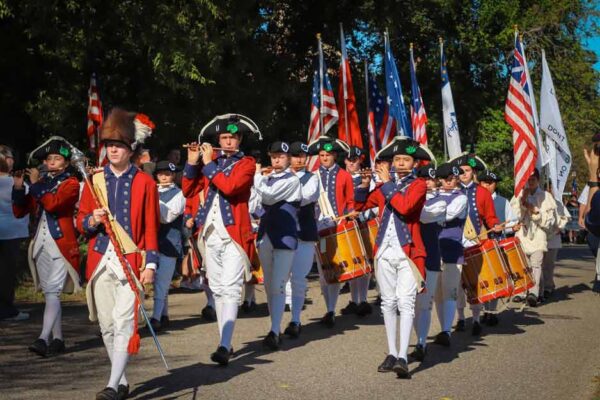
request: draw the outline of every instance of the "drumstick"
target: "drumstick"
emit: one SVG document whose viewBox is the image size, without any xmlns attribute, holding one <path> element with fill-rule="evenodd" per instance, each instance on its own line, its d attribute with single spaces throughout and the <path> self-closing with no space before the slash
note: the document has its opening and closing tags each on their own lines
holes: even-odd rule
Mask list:
<svg viewBox="0 0 600 400">
<path fill-rule="evenodd" d="M 489 229 L 485 229 L 477 236 L 477 240 L 481 240 L 483 236 L 487 235 L 490 231 Z M 507 221 L 501 223 L 496 225 L 496 226 L 500 227 L 504 227 L 507 223 Z"/>
<path fill-rule="evenodd" d="M 332 221 L 338 221 L 346 218 L 353 217 L 359 215 L 359 212 L 355 211 L 353 211 L 351 212 L 343 215 L 332 219 Z"/>
</svg>

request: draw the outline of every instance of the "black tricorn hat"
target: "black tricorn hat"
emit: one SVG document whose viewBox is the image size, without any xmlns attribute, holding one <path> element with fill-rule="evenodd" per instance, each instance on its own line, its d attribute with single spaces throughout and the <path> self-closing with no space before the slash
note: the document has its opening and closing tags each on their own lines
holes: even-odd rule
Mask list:
<svg viewBox="0 0 600 400">
<path fill-rule="evenodd" d="M 308 144 L 308 154 L 312 155 L 316 155 L 322 150 L 329 152 L 342 152 L 346 153 L 349 151 L 349 147 L 347 143 L 339 139 L 332 138 L 327 136 L 321 136 L 314 141 Z"/>
<path fill-rule="evenodd" d="M 472 153 L 466 152 L 448 161 L 459 167 L 464 166 L 469 166 L 476 171 L 480 171 L 484 170 L 488 167 L 483 160 L 479 157 Z"/>
<path fill-rule="evenodd" d="M 391 159 L 396 155 L 407 155 L 419 160 L 434 161 L 432 153 L 425 147 L 420 145 L 420 143 L 407 137 L 401 136 L 396 136 L 390 143 L 379 151 L 376 156 L 376 159 Z"/>
<path fill-rule="evenodd" d="M 501 179 L 498 175 L 487 169 L 485 170 L 480 172 L 477 176 L 478 181 L 482 182 L 497 182 L 501 181 Z"/>
<path fill-rule="evenodd" d="M 416 172 L 416 176 L 419 177 L 429 179 L 434 179 L 437 177 L 436 174 L 436 169 L 434 165 L 433 164 L 429 164 L 418 168 Z"/>
<path fill-rule="evenodd" d="M 72 154 L 72 150 L 71 146 L 67 141 L 62 138 L 56 136 L 51 138 L 45 142 L 37 148 L 33 150 L 30 156 L 30 159 L 35 159 L 41 161 L 45 160 L 49 154 L 57 154 L 63 156 L 66 160 L 70 160 Z"/>
<path fill-rule="evenodd" d="M 229 113 L 221 115 L 215 117 L 202 128 L 198 138 L 198 142 L 201 142 L 202 137 L 211 136 L 217 136 L 222 133 L 228 133 L 240 135 L 242 136 L 246 134 L 257 134 L 260 140 L 262 140 L 262 136 L 256 123 L 249 118 L 241 114 Z"/>
<path fill-rule="evenodd" d="M 458 176 L 463 174 L 464 172 L 461 168 L 453 163 L 449 162 L 442 164 L 437 168 L 436 173 L 436 177 L 441 178 L 447 178 L 454 175 L 454 176 Z"/>
</svg>

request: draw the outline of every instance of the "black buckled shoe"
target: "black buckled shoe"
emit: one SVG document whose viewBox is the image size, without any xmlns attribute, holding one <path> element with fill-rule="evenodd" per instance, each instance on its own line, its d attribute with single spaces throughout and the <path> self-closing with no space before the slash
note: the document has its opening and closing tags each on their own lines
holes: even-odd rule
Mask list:
<svg viewBox="0 0 600 400">
<path fill-rule="evenodd" d="M 600 279 L 596 278 L 592 286 L 592 291 L 595 293 L 600 294 Z"/>
<path fill-rule="evenodd" d="M 526 300 L 528 306 L 533 307 L 537 307 L 538 299 L 534 294 L 531 293 L 527 295 Z"/>
<path fill-rule="evenodd" d="M 475 321 L 473 322 L 472 331 L 472 336 L 478 336 L 481 334 L 482 330 L 481 324 L 479 322 Z"/>
<path fill-rule="evenodd" d="M 162 315 L 160 320 L 161 328 L 164 329 L 168 328 L 170 324 L 170 320 L 168 316 L 164 315 Z"/>
<path fill-rule="evenodd" d="M 285 329 L 284 334 L 289 336 L 292 338 L 298 338 L 300 334 L 301 330 L 301 324 L 296 322 L 290 322 L 287 328 Z"/>
<path fill-rule="evenodd" d="M 106 387 L 101 391 L 96 394 L 96 400 L 118 400 L 118 394 L 116 390 L 110 387 Z"/>
<path fill-rule="evenodd" d="M 460 332 L 465 331 L 465 320 L 458 320 L 456 325 L 455 327 L 455 331 Z"/>
<path fill-rule="evenodd" d="M 242 311 L 247 314 L 248 313 L 252 312 L 256 307 L 256 304 L 253 302 L 244 301 L 241 307 Z"/>
<path fill-rule="evenodd" d="M 50 343 L 48 347 L 48 355 L 54 356 L 65 352 L 66 347 L 64 341 L 60 339 L 54 338 Z"/>
<path fill-rule="evenodd" d="M 150 324 L 155 333 L 159 333 L 162 328 L 161 322 L 159 320 L 152 318 L 150 320 Z"/>
<path fill-rule="evenodd" d="M 410 373 L 408 367 L 407 361 L 406 360 L 402 358 L 398 358 L 396 362 L 393 367 L 393 371 L 396 373 L 398 378 L 403 379 L 410 379 Z"/>
<path fill-rule="evenodd" d="M 447 347 L 451 346 L 450 345 L 450 333 L 448 332 L 442 331 L 444 332 L 440 332 L 435 338 L 433 343 Z"/>
<path fill-rule="evenodd" d="M 201 312 L 202 318 L 206 320 L 206 321 L 213 322 L 217 320 L 216 312 L 214 308 L 208 305 L 207 306 L 203 308 Z"/>
<path fill-rule="evenodd" d="M 389 354 L 390 355 L 387 355 L 383 362 L 383 363 L 378 366 L 378 372 L 382 372 L 383 373 L 388 372 L 392 372 L 397 360 L 393 355 Z"/>
<path fill-rule="evenodd" d="M 120 400 L 126 400 L 129 395 L 129 385 L 118 384 L 117 397 L 117 399 Z"/>
<path fill-rule="evenodd" d="M 42 357 L 46 357 L 48 354 L 48 346 L 45 340 L 44 339 L 38 338 L 28 347 L 29 351 L 33 352 L 37 354 Z"/>
<path fill-rule="evenodd" d="M 341 310 L 341 314 L 344 315 L 357 314 L 358 309 L 358 305 L 354 302 L 350 301 L 346 307 L 345 307 Z"/>
<path fill-rule="evenodd" d="M 227 348 L 223 346 L 219 346 L 215 352 L 211 354 L 211 360 L 216 363 L 217 363 L 222 366 L 227 366 L 230 358 L 233 352 L 231 349 L 231 351 L 227 349 Z"/>
<path fill-rule="evenodd" d="M 272 331 L 270 331 L 263 341 L 263 345 L 273 351 L 278 351 L 280 348 L 282 342 L 281 335 L 276 334 Z"/>
<path fill-rule="evenodd" d="M 420 362 L 424 361 L 427 352 L 425 347 L 421 344 L 417 344 L 414 350 L 411 354 L 411 356 Z"/>
<path fill-rule="evenodd" d="M 320 321 L 320 323 L 325 325 L 328 328 L 333 328 L 335 325 L 335 316 L 334 312 L 327 312 L 322 318 Z"/>
<path fill-rule="evenodd" d="M 357 315 L 362 316 L 364 316 L 372 314 L 372 307 L 369 303 L 365 302 L 361 302 L 358 306 L 357 311 Z"/>
</svg>

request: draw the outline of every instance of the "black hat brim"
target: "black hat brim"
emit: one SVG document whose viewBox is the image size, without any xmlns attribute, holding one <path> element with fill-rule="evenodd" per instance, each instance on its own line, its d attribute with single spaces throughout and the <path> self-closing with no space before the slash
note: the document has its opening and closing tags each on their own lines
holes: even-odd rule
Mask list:
<svg viewBox="0 0 600 400">
<path fill-rule="evenodd" d="M 328 152 L 334 152 L 338 153 L 342 152 L 344 153 L 348 153 L 350 147 L 344 141 L 324 136 L 321 136 L 314 141 L 308 144 L 308 155 L 318 155 L 321 150 L 324 150 Z M 327 149 L 327 144 L 331 144 L 331 148 Z"/>
<path fill-rule="evenodd" d="M 256 123 L 246 116 L 239 114 L 229 113 L 227 114 L 219 115 L 214 118 L 203 127 L 198 138 L 198 142 L 202 142 L 202 138 L 209 137 L 215 137 L 222 133 L 228 133 L 237 134 L 242 136 L 250 134 L 254 134 L 258 135 L 259 140 L 262 140 L 262 135 Z M 231 126 L 235 126 L 235 128 L 228 128 Z"/>
<path fill-rule="evenodd" d="M 383 160 L 392 159 L 396 155 L 407 155 L 412 157 L 416 160 L 435 161 L 435 159 L 430 151 L 424 147 L 420 145 L 420 143 L 407 137 L 396 136 L 390 143 L 379 151 L 376 156 L 376 160 Z"/>
</svg>

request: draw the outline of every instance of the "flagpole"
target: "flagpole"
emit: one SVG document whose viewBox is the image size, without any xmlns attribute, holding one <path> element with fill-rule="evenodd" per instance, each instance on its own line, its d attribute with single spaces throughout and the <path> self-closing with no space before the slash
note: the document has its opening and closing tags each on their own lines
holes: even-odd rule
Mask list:
<svg viewBox="0 0 600 400">
<path fill-rule="evenodd" d="M 444 156 L 446 162 L 448 159 L 448 151 L 446 133 L 446 128 L 444 123 L 443 130 L 444 151 Z M 443 39 L 440 35 L 439 39 L 440 49 L 440 57 L 441 67 L 444 68 L 443 63 L 443 58 L 444 60 L 443 53 Z"/>
<path fill-rule="evenodd" d="M 324 136 L 323 113 L 323 55 L 321 38 L 321 34 L 317 33 L 318 46 L 319 58 L 319 86 L 320 84 L 319 93 L 320 98 L 319 113 L 320 136 Z"/>
<path fill-rule="evenodd" d="M 384 35 L 385 44 L 384 42 L 385 52 L 385 57 L 387 57 L 388 53 L 388 49 L 391 51 L 389 39 L 389 33 L 388 29 L 386 29 Z M 401 129 L 400 124 L 400 120 L 396 120 L 396 136 L 400 136 Z"/>
<path fill-rule="evenodd" d="M 345 48 L 345 40 L 343 30 L 343 26 L 340 22 L 341 45 L 342 53 L 343 85 L 343 93 L 344 105 L 343 103 L 344 111 L 344 122 L 345 134 L 346 140 L 350 142 L 349 134 L 348 129 L 348 120 L 347 101 L 348 97 L 347 88 L 347 77 L 346 64 L 344 60 L 344 56 L 348 57 L 347 56 Z"/>
<path fill-rule="evenodd" d="M 99 127 L 98 125 L 95 129 L 94 138 L 96 154 L 97 164 L 99 164 L 100 155 L 100 151 L 99 146 L 100 145 L 99 140 Z M 96 89 L 98 98 L 100 98 L 99 83 L 98 77 L 97 76 L 95 72 L 92 75 L 94 78 L 96 85 Z"/>
<path fill-rule="evenodd" d="M 369 92 L 369 86 L 368 65 L 368 61 L 364 59 L 365 81 L 366 106 L 367 126 L 367 146 L 372 146 L 371 139 L 368 128 L 369 126 L 369 111 L 370 107 L 369 100 L 370 93 Z M 375 127 L 373 125 L 373 134 L 376 135 L 375 131 Z M 374 146 L 373 150 L 376 154 L 377 148 Z M 374 168 L 374 165 L 371 165 L 371 168 Z M 369 160 L 372 161 L 371 159 L 369 156 Z M 370 150 L 369 153 L 370 155 Z"/>
</svg>

